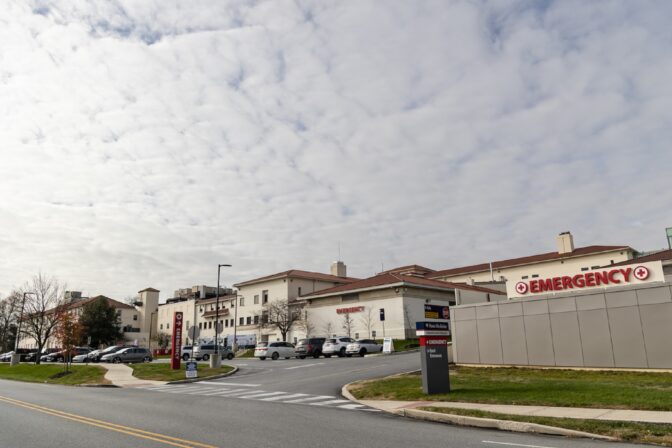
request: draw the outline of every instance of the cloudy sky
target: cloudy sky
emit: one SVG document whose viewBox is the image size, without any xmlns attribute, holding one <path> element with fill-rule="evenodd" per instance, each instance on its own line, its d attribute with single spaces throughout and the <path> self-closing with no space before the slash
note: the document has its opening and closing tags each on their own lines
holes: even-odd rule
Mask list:
<svg viewBox="0 0 672 448">
<path fill-rule="evenodd" d="M 123 299 L 148 285 L 159 289 L 164 300 L 178 287 L 216 283 L 217 262 L 234 264 L 221 277 L 224 285 L 291 268 L 326 272 L 340 249 L 351 276 L 368 276 L 384 268 L 416 263 L 437 269 L 555 250 L 555 234 L 571 229 L 577 245 L 628 244 L 640 250 L 665 248 L 664 228 L 672 225 L 672 26 L 672 1 L 465 1 L 349 0 L 281 1 L 4 0 L 0 6 L 0 296 L 42 271 L 67 282 L 71 289 Z"/>
</svg>

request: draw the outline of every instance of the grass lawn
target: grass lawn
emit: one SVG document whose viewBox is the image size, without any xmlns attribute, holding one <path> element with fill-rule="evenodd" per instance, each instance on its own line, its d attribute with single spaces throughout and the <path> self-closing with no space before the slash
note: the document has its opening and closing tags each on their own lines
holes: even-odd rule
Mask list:
<svg viewBox="0 0 672 448">
<path fill-rule="evenodd" d="M 68 385 L 95 384 L 110 384 L 104 377 L 106 370 L 98 366 L 70 366 L 70 374 L 60 376 L 64 371 L 63 365 L 59 364 L 43 364 L 39 365 L 31 364 L 22 364 L 15 366 L 10 366 L 9 363 L 0 364 L 0 378 L 5 379 L 22 381 Z"/>
<path fill-rule="evenodd" d="M 514 368 L 485 368 L 460 367 L 451 369 L 450 376 L 452 393 L 448 394 L 423 395 L 420 374 L 406 375 L 380 380 L 367 381 L 353 385 L 350 390 L 357 399 L 457 401 L 504 404 L 561 406 L 599 408 L 672 411 L 672 374 L 667 373 L 554 370 Z"/>
<path fill-rule="evenodd" d="M 236 358 L 253 358 L 254 356 L 254 349 L 247 349 L 245 352 L 239 355 L 236 355 Z"/>
<path fill-rule="evenodd" d="M 614 437 L 626 441 L 642 443 L 654 443 L 672 447 L 672 425 L 615 421 L 608 421 L 562 418 L 527 416 L 504 414 L 475 410 L 435 407 L 422 407 L 418 409 L 429 411 L 477 417 L 533 423 L 581 431 Z"/>
<path fill-rule="evenodd" d="M 146 363 L 142 364 L 130 364 L 134 376 L 141 379 L 163 381 L 173 381 L 186 379 L 186 364 L 182 362 L 180 370 L 172 370 L 169 363 Z M 201 378 L 227 373 L 233 370 L 233 366 L 223 365 L 218 369 L 214 369 L 199 363 L 198 368 L 198 376 Z"/>
</svg>

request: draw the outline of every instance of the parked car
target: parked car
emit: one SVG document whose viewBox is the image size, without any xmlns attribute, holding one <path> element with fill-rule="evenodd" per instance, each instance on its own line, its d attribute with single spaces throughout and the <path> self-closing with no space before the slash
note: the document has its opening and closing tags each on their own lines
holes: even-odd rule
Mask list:
<svg viewBox="0 0 672 448">
<path fill-rule="evenodd" d="M 362 357 L 369 353 L 377 353 L 382 351 L 382 345 L 377 343 L 373 340 L 369 339 L 361 339 L 347 345 L 346 352 L 347 355 L 352 355 L 357 354 Z"/>
<path fill-rule="evenodd" d="M 89 355 L 88 362 L 100 362 L 102 357 L 109 354 L 115 353 L 123 349 L 128 348 L 132 348 L 132 346 L 124 345 L 115 345 L 106 348 L 95 353 L 95 355 L 92 351 Z"/>
<path fill-rule="evenodd" d="M 6 352 L 2 354 L 0 354 L 0 362 L 8 362 L 11 360 L 11 356 L 15 353 L 12 351 L 8 352 Z"/>
<path fill-rule="evenodd" d="M 75 356 L 85 354 L 87 354 L 92 350 L 88 347 L 75 347 L 70 350 L 63 350 L 59 352 L 53 353 L 46 355 L 40 359 L 48 362 L 64 362 L 65 360 L 69 361 Z"/>
<path fill-rule="evenodd" d="M 147 348 L 129 347 L 128 348 L 124 348 L 116 352 L 107 354 L 101 357 L 100 361 L 103 362 L 121 363 L 142 362 L 152 362 L 152 357 L 151 352 Z"/>
<path fill-rule="evenodd" d="M 75 363 L 93 362 L 94 359 L 98 360 L 98 355 L 103 351 L 98 349 L 92 351 L 88 353 L 82 354 L 77 355 L 72 358 L 72 362 Z"/>
<path fill-rule="evenodd" d="M 356 341 L 349 337 L 337 337 L 335 338 L 327 338 L 323 345 L 322 350 L 323 355 L 327 358 L 331 357 L 332 355 L 336 355 L 342 357 L 346 356 L 346 349 L 348 344 Z"/>
<path fill-rule="evenodd" d="M 258 342 L 253 355 L 261 360 L 265 360 L 269 356 L 272 360 L 276 360 L 282 356 L 286 359 L 290 359 L 295 353 L 295 348 L 293 344 L 286 342 Z"/>
<path fill-rule="evenodd" d="M 215 344 L 203 344 L 193 348 L 193 352 L 195 360 L 202 360 L 206 361 L 210 359 L 210 357 L 214 355 L 215 351 Z M 234 353 L 229 347 L 225 347 L 220 345 L 218 349 L 220 353 L 221 359 L 226 359 L 230 360 L 234 358 Z"/>
<path fill-rule="evenodd" d="M 190 358 L 191 358 L 193 351 L 193 347 L 190 345 L 186 345 L 181 347 L 181 356 L 182 360 L 186 361 Z"/>
<path fill-rule="evenodd" d="M 44 348 L 40 354 L 36 351 L 35 351 L 27 355 L 25 360 L 28 362 L 34 362 L 37 358 L 38 354 L 40 356 L 40 360 L 43 356 L 53 353 L 57 352 L 62 350 L 59 348 Z"/>
<path fill-rule="evenodd" d="M 311 356 L 315 358 L 319 358 L 322 353 L 322 349 L 326 338 L 310 338 L 299 340 L 297 344 L 295 350 L 295 356 L 301 359 L 305 359 L 307 356 Z"/>
</svg>

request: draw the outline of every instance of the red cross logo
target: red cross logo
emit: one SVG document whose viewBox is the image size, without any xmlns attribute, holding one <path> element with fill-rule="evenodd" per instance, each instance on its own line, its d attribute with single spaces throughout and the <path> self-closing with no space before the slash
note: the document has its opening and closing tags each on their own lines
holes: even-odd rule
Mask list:
<svg viewBox="0 0 672 448">
<path fill-rule="evenodd" d="M 528 291 L 528 285 L 524 282 L 518 282 L 515 287 L 517 292 L 520 294 L 526 294 Z"/>
<path fill-rule="evenodd" d="M 644 280 L 648 278 L 650 273 L 648 268 L 647 268 L 643 266 L 639 266 L 634 269 L 634 276 L 639 280 Z"/>
</svg>

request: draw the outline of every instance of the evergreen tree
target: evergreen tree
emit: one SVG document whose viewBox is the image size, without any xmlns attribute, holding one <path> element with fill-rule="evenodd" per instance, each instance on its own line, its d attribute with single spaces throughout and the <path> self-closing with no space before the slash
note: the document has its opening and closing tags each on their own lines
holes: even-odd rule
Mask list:
<svg viewBox="0 0 672 448">
<path fill-rule="evenodd" d="M 83 329 L 81 338 L 85 341 L 91 336 L 91 347 L 97 347 L 103 344 L 110 345 L 115 343 L 122 338 L 121 325 L 120 319 L 115 308 L 111 306 L 105 298 L 100 297 L 93 301 L 84 305 L 79 321 Z"/>
</svg>

